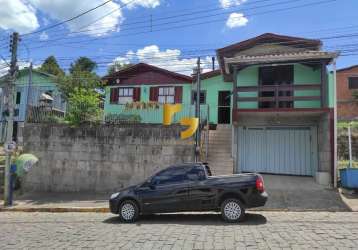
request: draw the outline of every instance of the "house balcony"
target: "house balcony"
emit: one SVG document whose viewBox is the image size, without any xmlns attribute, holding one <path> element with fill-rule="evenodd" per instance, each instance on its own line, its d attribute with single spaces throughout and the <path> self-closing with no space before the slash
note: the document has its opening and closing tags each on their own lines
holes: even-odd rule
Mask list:
<svg viewBox="0 0 358 250">
<path fill-rule="evenodd" d="M 233 110 L 233 120 L 238 120 L 238 116 L 245 114 L 257 112 L 271 113 L 296 112 L 305 112 L 316 112 L 327 111 L 328 109 L 327 91 L 322 89 L 322 84 L 284 84 L 264 85 L 265 84 L 257 86 L 241 86 L 236 88 L 237 92 L 237 108 Z"/>
<path fill-rule="evenodd" d="M 272 108 L 276 109 L 281 108 L 300 108 L 304 107 L 307 108 L 311 107 L 314 108 L 318 108 L 323 107 L 324 99 L 323 101 L 324 96 L 321 93 L 321 84 L 284 84 L 282 85 L 271 85 L 253 86 L 237 87 L 238 99 L 237 97 L 238 105 L 238 110 L 245 102 L 248 103 L 254 104 L 250 107 L 259 108 Z"/>
</svg>

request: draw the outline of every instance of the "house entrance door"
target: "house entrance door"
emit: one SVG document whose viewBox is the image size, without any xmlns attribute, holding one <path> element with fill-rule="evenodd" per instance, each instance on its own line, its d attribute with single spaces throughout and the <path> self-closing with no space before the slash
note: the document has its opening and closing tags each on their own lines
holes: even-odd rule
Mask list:
<svg viewBox="0 0 358 250">
<path fill-rule="evenodd" d="M 218 123 L 221 124 L 230 124 L 231 118 L 231 92 L 229 91 L 219 91 L 218 100 Z"/>
</svg>

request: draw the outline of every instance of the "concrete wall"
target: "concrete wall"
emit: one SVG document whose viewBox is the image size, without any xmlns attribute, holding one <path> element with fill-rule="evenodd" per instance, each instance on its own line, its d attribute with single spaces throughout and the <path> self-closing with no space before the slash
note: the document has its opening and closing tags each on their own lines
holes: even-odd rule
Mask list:
<svg viewBox="0 0 358 250">
<path fill-rule="evenodd" d="M 176 163 L 188 162 L 193 160 L 193 139 L 181 140 L 179 136 L 183 127 L 177 126 L 166 127 L 160 126 L 132 125 L 127 127 L 111 126 L 105 126 L 72 128 L 62 125 L 27 124 L 24 130 L 24 152 L 32 153 L 39 157 L 39 162 L 26 176 L 24 186 L 25 190 L 48 191 L 60 192 L 75 191 L 105 192 L 117 190 L 123 187 L 140 182 L 166 166 Z"/>
</svg>

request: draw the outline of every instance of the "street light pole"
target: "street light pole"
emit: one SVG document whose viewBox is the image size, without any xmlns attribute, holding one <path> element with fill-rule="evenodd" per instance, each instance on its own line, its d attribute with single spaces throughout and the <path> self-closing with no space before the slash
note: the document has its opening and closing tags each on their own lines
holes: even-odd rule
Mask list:
<svg viewBox="0 0 358 250">
<path fill-rule="evenodd" d="M 5 169 L 4 192 L 4 205 L 7 206 L 11 205 L 10 194 L 10 173 L 11 157 L 12 151 L 7 148 L 13 141 L 13 129 L 14 107 L 14 96 L 13 91 L 16 79 L 17 65 L 17 47 L 19 36 L 17 32 L 15 32 L 11 35 L 10 44 L 11 60 L 9 73 L 8 90 L 7 92 L 8 96 L 7 98 L 9 115 L 7 122 L 6 141 L 6 147 L 5 145 L 6 152 Z"/>
</svg>

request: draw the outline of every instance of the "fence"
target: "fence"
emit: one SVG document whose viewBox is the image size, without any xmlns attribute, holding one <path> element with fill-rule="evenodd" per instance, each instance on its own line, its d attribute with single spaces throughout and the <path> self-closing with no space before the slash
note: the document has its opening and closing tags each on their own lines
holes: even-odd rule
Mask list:
<svg viewBox="0 0 358 250">
<path fill-rule="evenodd" d="M 338 147 L 338 167 L 340 168 L 344 168 L 348 166 L 349 164 L 349 141 L 348 124 L 340 124 L 338 127 L 337 139 Z M 352 123 L 350 128 L 351 132 L 351 149 L 352 163 L 352 167 L 354 167 L 358 168 L 358 124 L 354 123 Z"/>
<path fill-rule="evenodd" d="M 49 106 L 29 106 L 28 109 L 27 121 L 33 123 L 57 123 L 66 122 L 71 115 L 71 119 L 75 119 L 80 123 L 85 123 L 94 122 L 108 124 L 161 124 L 163 120 L 163 104 L 157 104 L 152 107 L 148 107 L 125 105 L 118 105 L 115 110 L 103 110 L 99 107 L 95 108 L 81 107 L 70 107 L 68 104 L 65 112 Z M 181 119 L 185 117 L 195 117 L 195 105 L 187 105 L 183 104 L 181 111 L 175 114 L 174 115 L 172 123 L 175 124 L 179 124 Z M 209 105 L 201 105 L 200 114 L 201 126 L 205 126 L 209 118 Z"/>
</svg>

